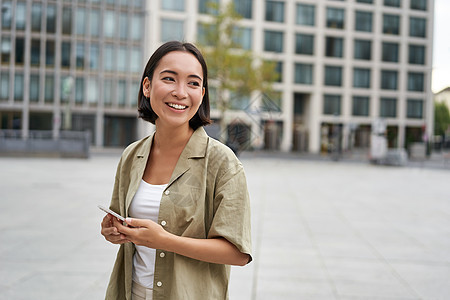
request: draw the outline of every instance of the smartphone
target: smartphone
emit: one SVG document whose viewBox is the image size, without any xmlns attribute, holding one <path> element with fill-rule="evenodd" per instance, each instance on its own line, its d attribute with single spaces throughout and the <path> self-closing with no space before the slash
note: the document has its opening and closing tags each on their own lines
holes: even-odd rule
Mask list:
<svg viewBox="0 0 450 300">
<path fill-rule="evenodd" d="M 102 210 L 107 213 L 111 214 L 112 215 L 123 222 L 125 222 L 125 218 L 113 211 L 101 205 L 98 205 L 98 208 Z"/>
</svg>

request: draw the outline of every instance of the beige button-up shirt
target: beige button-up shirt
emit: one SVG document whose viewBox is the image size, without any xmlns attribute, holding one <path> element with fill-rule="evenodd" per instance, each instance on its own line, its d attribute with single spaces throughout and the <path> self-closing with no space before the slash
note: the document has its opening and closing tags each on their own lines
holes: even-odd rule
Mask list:
<svg viewBox="0 0 450 300">
<path fill-rule="evenodd" d="M 204 239 L 209 238 L 223 237 L 236 246 L 242 253 L 251 254 L 250 204 L 243 166 L 230 149 L 207 135 L 201 126 L 193 134 L 180 156 L 167 187 L 162 195 L 158 223 L 168 231 L 179 236 Z M 231 266 L 208 263 L 157 249 L 156 255 L 153 299 L 228 299 L 228 284 Z M 124 216 L 128 216 L 128 209 L 142 178 L 151 147 L 153 135 L 129 145 L 123 153 L 117 169 L 115 182 L 110 208 Z M 131 299 L 132 271 L 133 256 L 135 249 L 133 244 L 129 243 L 120 246 L 106 295 L 106 299 Z"/>
</svg>

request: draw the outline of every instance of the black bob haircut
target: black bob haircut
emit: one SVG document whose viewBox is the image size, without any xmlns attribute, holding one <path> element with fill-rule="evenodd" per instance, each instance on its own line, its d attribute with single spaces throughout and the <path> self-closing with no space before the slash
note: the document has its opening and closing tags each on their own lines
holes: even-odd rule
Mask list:
<svg viewBox="0 0 450 300">
<path fill-rule="evenodd" d="M 143 95 L 143 82 L 146 76 L 151 82 L 155 71 L 161 59 L 168 53 L 175 51 L 187 52 L 193 54 L 202 66 L 203 74 L 203 88 L 205 88 L 205 92 L 203 98 L 202 103 L 196 113 L 189 122 L 190 127 L 194 130 L 201 126 L 207 125 L 211 123 L 210 114 L 210 108 L 207 75 L 207 66 L 204 58 L 200 51 L 191 43 L 185 43 L 177 41 L 169 41 L 160 46 L 152 55 L 147 63 L 140 82 L 138 97 L 138 117 L 155 125 L 155 122 L 158 117 L 151 107 L 149 99 Z"/>
</svg>

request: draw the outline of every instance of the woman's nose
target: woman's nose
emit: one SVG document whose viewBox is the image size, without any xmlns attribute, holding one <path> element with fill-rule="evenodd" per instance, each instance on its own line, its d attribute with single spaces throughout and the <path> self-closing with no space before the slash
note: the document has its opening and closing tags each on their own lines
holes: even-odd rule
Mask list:
<svg viewBox="0 0 450 300">
<path fill-rule="evenodd" d="M 172 95 L 177 98 L 182 99 L 187 97 L 187 93 L 184 84 L 178 83 L 180 84 L 176 84 L 173 91 L 172 90 Z"/>
</svg>

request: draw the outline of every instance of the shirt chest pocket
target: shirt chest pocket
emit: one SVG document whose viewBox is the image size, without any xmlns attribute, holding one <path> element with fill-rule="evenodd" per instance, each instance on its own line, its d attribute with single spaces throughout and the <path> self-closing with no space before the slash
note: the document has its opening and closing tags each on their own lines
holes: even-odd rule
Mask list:
<svg viewBox="0 0 450 300">
<path fill-rule="evenodd" d="M 197 187 L 190 186 L 186 186 L 181 189 L 177 189 L 174 185 L 171 189 L 170 186 L 163 194 L 160 210 L 160 218 L 165 219 L 167 225 L 166 230 L 180 236 L 185 236 L 197 238 L 202 238 L 206 237 L 205 226 L 205 190 Z"/>
</svg>

